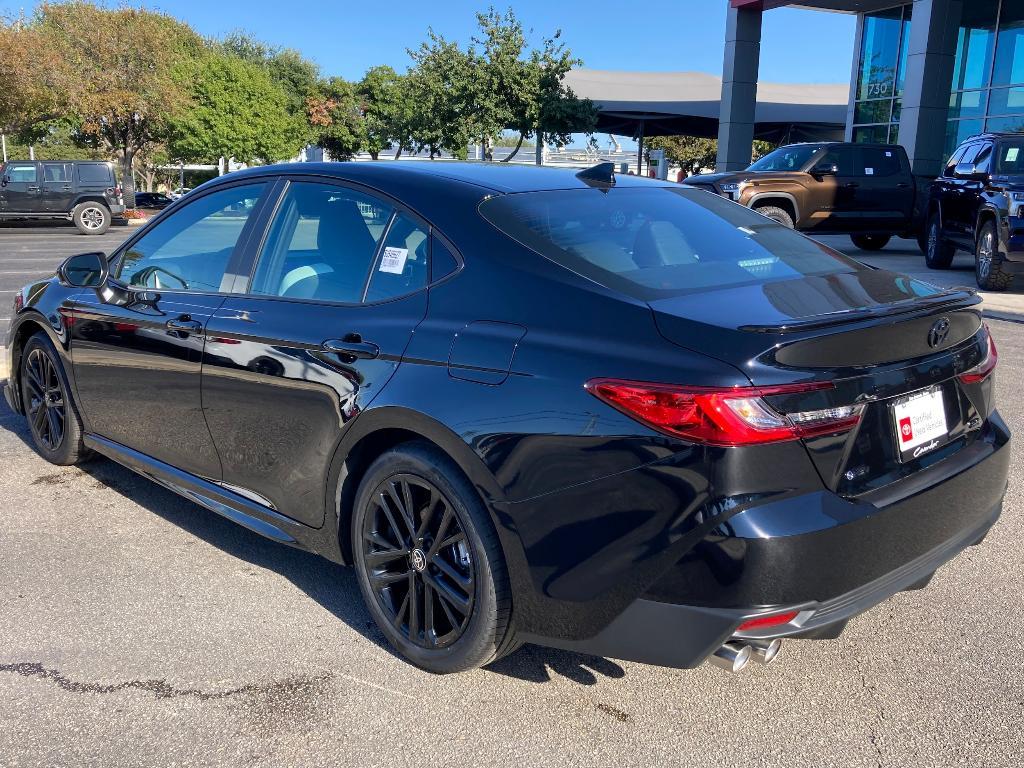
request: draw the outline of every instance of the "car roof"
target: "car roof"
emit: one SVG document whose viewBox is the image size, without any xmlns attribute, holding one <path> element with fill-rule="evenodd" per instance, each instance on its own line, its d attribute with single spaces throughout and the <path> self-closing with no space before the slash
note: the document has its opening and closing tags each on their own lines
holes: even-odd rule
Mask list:
<svg viewBox="0 0 1024 768">
<path fill-rule="evenodd" d="M 546 190 L 585 189 L 591 186 L 577 176 L 581 168 L 564 169 L 530 165 L 516 165 L 497 162 L 434 161 L 342 162 L 318 163 L 291 163 L 257 167 L 238 171 L 221 178 L 226 179 L 293 174 L 326 176 L 363 183 L 385 189 L 393 187 L 400 190 L 401 181 L 413 173 L 425 181 L 434 180 L 439 187 L 454 185 L 477 187 L 496 193 L 509 193 Z M 620 174 L 615 174 L 615 186 L 677 186 L 672 182 Z"/>
</svg>

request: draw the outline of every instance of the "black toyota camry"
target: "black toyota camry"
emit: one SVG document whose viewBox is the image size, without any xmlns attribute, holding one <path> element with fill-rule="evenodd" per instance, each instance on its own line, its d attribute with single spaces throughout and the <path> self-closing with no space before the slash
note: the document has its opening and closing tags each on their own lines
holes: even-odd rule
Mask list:
<svg viewBox="0 0 1024 768">
<path fill-rule="evenodd" d="M 854 616 L 901 590 L 921 588 L 944 562 L 981 541 L 999 515 L 1007 480 L 1010 436 L 993 403 L 996 350 L 975 297 L 863 265 L 713 193 L 614 173 L 609 163 L 583 171 L 436 162 L 283 165 L 247 170 L 212 181 L 171 206 L 111 254 L 83 253 L 17 294 L 7 345 L 11 375 L 6 398 L 27 418 L 38 452 L 54 464 L 71 465 L 99 453 L 264 536 L 353 566 L 370 613 L 397 651 L 424 669 L 444 673 L 484 665 L 528 642 L 668 666 L 693 667 L 709 659 L 728 669 L 774 658 L 781 638 L 832 638 Z"/>
</svg>

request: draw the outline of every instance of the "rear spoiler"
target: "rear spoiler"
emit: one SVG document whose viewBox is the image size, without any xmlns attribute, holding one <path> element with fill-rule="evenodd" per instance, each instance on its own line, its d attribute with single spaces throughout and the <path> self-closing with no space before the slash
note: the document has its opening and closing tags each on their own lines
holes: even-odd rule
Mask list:
<svg viewBox="0 0 1024 768">
<path fill-rule="evenodd" d="M 942 309 L 961 309 L 980 304 L 982 300 L 974 289 L 965 287 L 942 292 L 928 297 L 914 298 L 884 306 L 839 311 L 811 317 L 785 324 L 740 326 L 738 330 L 749 332 L 782 334 L 799 332 L 840 325 L 865 319 L 898 316 Z"/>
</svg>

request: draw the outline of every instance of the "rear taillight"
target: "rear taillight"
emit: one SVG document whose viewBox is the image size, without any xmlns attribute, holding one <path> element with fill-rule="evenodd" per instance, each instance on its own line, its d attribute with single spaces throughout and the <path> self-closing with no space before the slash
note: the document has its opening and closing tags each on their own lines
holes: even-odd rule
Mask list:
<svg viewBox="0 0 1024 768">
<path fill-rule="evenodd" d="M 767 387 L 741 387 L 722 389 L 670 385 L 609 379 L 593 379 L 584 386 L 590 393 L 631 417 L 659 431 L 708 445 L 735 446 L 779 442 L 820 435 L 846 432 L 858 425 L 863 411 L 863 405 L 842 406 L 820 410 L 784 413 L 777 412 L 764 398 L 770 396 L 833 389 L 831 382 Z"/>
<path fill-rule="evenodd" d="M 987 350 L 985 358 L 975 366 L 969 370 L 959 375 L 960 381 L 965 384 L 977 384 L 982 382 L 992 374 L 996 367 L 998 359 L 998 355 L 994 340 L 986 324 L 985 331 L 987 338 Z"/>
</svg>

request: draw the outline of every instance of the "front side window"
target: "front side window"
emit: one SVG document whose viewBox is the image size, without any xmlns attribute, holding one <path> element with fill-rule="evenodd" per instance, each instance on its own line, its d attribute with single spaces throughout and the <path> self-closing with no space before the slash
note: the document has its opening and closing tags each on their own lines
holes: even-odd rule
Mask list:
<svg viewBox="0 0 1024 768">
<path fill-rule="evenodd" d="M 5 174 L 11 183 L 37 183 L 37 169 L 35 164 L 11 164 L 6 167 Z"/>
<path fill-rule="evenodd" d="M 312 182 L 293 182 L 289 186 L 279 206 L 260 257 L 250 290 L 252 294 L 345 303 L 358 303 L 362 301 L 365 286 L 381 240 L 393 213 L 392 206 L 368 195 L 348 188 Z"/>
<path fill-rule="evenodd" d="M 119 279 L 134 287 L 168 290 L 188 290 L 204 292 L 224 292 L 230 288 L 222 285 L 229 262 L 245 226 L 267 184 L 260 183 L 231 187 L 202 196 L 158 224 L 128 248 L 119 261 L 116 272 Z"/>
<path fill-rule="evenodd" d="M 480 213 L 499 230 L 554 262 L 607 287 L 644 301 L 747 284 L 756 284 L 805 276 L 855 272 L 863 266 L 753 211 L 702 191 L 685 188 L 573 190 L 511 194 L 491 198 L 480 205 Z"/>
<path fill-rule="evenodd" d="M 748 170 L 755 171 L 801 171 L 810 160 L 822 147 L 818 145 L 794 145 L 781 147 L 771 152 L 750 165 Z"/>
<path fill-rule="evenodd" d="M 1000 141 L 995 153 L 995 173 L 1013 175 L 1024 173 L 1024 137 L 1017 139 L 1004 139 Z"/>
</svg>

